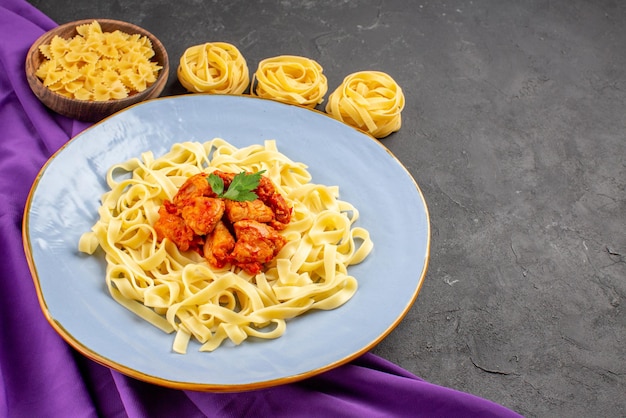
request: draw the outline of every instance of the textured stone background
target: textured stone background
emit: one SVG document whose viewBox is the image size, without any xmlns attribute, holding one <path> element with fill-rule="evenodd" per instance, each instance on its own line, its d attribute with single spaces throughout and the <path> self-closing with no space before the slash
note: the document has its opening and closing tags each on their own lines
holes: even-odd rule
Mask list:
<svg viewBox="0 0 626 418">
<path fill-rule="evenodd" d="M 172 61 L 172 72 L 165 95 L 184 93 L 175 76 L 178 58 L 188 46 L 209 41 L 226 41 L 238 45 L 253 70 L 262 58 L 284 54 L 305 55 L 323 65 L 331 91 L 351 72 L 368 69 L 389 72 L 404 89 L 407 100 L 401 131 L 381 141 L 408 167 L 422 189 L 429 206 L 432 225 L 431 265 L 420 295 L 403 322 L 373 351 L 430 381 L 488 398 L 530 417 L 595 416 L 626 417 L 626 141 L 626 2 L 614 0 L 335 1 L 287 1 L 120 0 L 116 1 L 66 0 L 31 2 L 59 23 L 82 18 L 105 17 L 131 21 L 155 33 L 164 42 Z M 409 257 L 411 249 L 397 248 Z"/>
</svg>

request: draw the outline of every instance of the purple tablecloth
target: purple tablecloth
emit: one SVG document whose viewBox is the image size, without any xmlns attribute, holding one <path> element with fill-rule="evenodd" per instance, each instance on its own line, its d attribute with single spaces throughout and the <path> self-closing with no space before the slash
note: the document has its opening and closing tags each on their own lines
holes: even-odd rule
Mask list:
<svg viewBox="0 0 626 418">
<path fill-rule="evenodd" d="M 187 417 L 294 416 L 462 416 L 501 417 L 518 415 L 501 406 L 475 396 L 428 383 L 397 366 L 369 353 L 346 365 L 304 381 L 268 389 L 241 393 L 207 393 L 175 390 L 137 381 L 86 359 L 68 346 L 46 321 L 41 311 L 23 250 L 21 232 L 23 210 L 31 184 L 46 160 L 70 138 L 89 125 L 53 114 L 40 104 L 27 85 L 23 70 L 26 52 L 34 40 L 56 24 L 23 0 L 0 0 L 0 258 L 2 262 L 0 275 L 0 416 L 21 417 L 163 417 L 176 416 Z"/>
</svg>

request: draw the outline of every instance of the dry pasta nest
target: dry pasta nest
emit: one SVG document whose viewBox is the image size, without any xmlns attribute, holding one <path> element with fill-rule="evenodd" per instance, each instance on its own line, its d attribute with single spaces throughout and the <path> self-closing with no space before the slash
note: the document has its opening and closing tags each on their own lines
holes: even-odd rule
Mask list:
<svg viewBox="0 0 626 418">
<path fill-rule="evenodd" d="M 253 77 L 251 93 L 259 97 L 268 98 L 287 103 L 296 104 L 308 107 L 314 107 L 322 102 L 328 89 L 327 79 L 323 73 L 323 67 L 314 60 L 299 56 L 284 55 L 261 60 Z"/>
<path fill-rule="evenodd" d="M 284 55 L 267 58 L 259 62 L 258 66 L 250 82 L 247 64 L 240 51 L 233 45 L 221 42 L 191 46 L 181 57 L 178 72 L 179 81 L 189 92 L 224 94 L 242 94 L 250 86 L 250 95 L 296 105 L 313 108 L 324 102 L 324 97 L 328 90 L 328 82 L 321 65 L 312 59 L 300 56 Z M 349 74 L 329 97 L 325 110 L 331 117 L 361 130 L 377 138 L 383 138 L 400 129 L 401 125 L 401 113 L 405 104 L 405 98 L 401 88 L 390 75 L 379 71 L 362 71 Z"/>
<path fill-rule="evenodd" d="M 243 56 L 235 46 L 224 42 L 216 42 L 193 46 L 187 49 L 181 57 L 177 73 L 180 82 L 189 92 L 221 94 L 241 94 L 247 89 L 250 81 L 247 64 Z"/>
<path fill-rule="evenodd" d="M 326 108 L 326 112 L 333 117 L 352 126 L 359 128 L 377 138 L 382 138 L 400 129 L 401 125 L 401 113 L 405 104 L 404 95 L 399 85 L 386 73 L 374 71 L 363 71 L 351 74 L 345 78 L 340 86 L 330 95 Z"/>
</svg>

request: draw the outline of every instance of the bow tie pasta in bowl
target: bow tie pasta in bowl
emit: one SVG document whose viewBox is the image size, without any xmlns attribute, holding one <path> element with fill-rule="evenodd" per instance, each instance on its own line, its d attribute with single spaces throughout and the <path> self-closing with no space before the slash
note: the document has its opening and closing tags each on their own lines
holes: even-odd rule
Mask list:
<svg viewBox="0 0 626 418">
<path fill-rule="evenodd" d="M 28 82 L 33 92 L 43 104 L 55 112 L 75 119 L 87 121 L 98 121 L 126 107 L 160 95 L 167 81 L 169 70 L 168 55 L 163 45 L 152 33 L 131 23 L 107 19 L 87 19 L 64 24 L 45 33 L 33 43 L 27 54 L 25 68 Z"/>
</svg>

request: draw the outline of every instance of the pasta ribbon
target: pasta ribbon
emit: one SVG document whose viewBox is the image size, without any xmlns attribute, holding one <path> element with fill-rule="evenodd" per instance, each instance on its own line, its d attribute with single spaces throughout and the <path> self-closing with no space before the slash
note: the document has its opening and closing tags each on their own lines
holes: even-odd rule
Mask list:
<svg viewBox="0 0 626 418">
<path fill-rule="evenodd" d="M 216 42 L 193 46 L 188 48 L 181 57 L 177 73 L 179 81 L 189 92 L 200 93 L 225 94 L 241 94 L 246 90 L 250 82 L 248 66 L 242 54 L 234 45 L 222 42 Z"/>
<path fill-rule="evenodd" d="M 272 99 L 283 102 L 312 108 L 323 102 L 326 93 L 328 89 L 327 79 L 320 64 L 311 59 L 299 56 L 283 55 L 265 59 L 260 62 L 252 80 L 251 94 L 259 97 Z"/>
<path fill-rule="evenodd" d="M 105 283 L 113 299 L 140 317 L 167 333 L 174 333 L 172 351 L 185 354 L 191 340 L 199 342 L 201 351 L 213 351 L 228 341 L 237 346 L 249 338 L 268 339 L 278 338 L 287 331 L 287 320 L 309 311 L 334 309 L 348 302 L 358 289 L 357 279 L 349 275 L 348 267 L 364 260 L 374 247 L 367 229 L 356 225 L 360 213 L 353 205 L 339 199 L 339 187 L 311 183 L 312 178 L 303 163 L 293 161 L 279 151 L 274 140 L 268 140 L 263 144 L 238 149 L 219 137 L 203 143 L 187 142 L 174 144 L 166 154 L 156 158 L 150 152 L 111 167 L 106 174 L 108 189 L 102 196 L 98 222 L 79 239 L 78 248 L 83 253 L 97 255 L 100 248 L 106 259 Z M 265 266 L 265 270 L 254 276 L 230 265 L 216 270 L 199 254 L 193 251 L 182 252 L 168 239 L 158 242 L 153 226 L 163 201 L 171 199 L 188 177 L 215 169 L 234 173 L 265 170 L 277 189 L 293 208 L 292 220 L 281 233 L 288 241 L 275 258 Z"/>
<path fill-rule="evenodd" d="M 35 74 L 48 89 L 67 97 L 81 100 L 104 101 L 123 98 L 146 89 L 155 82 L 162 67 L 150 60 L 155 55 L 150 38 L 136 34 L 127 34 L 118 30 L 111 32 L 103 32 L 99 23 L 95 20 L 91 23 L 75 27 L 78 34 L 70 39 L 64 39 L 58 36 L 53 37 L 50 44 L 40 46 L 40 51 L 45 58 L 38 68 Z"/>
<path fill-rule="evenodd" d="M 330 96 L 325 110 L 330 115 L 338 120 L 362 130 L 377 138 L 383 138 L 400 129 L 401 125 L 401 113 L 405 104 L 405 98 L 400 86 L 386 73 L 374 71 L 363 71 L 348 75 Z"/>
</svg>

